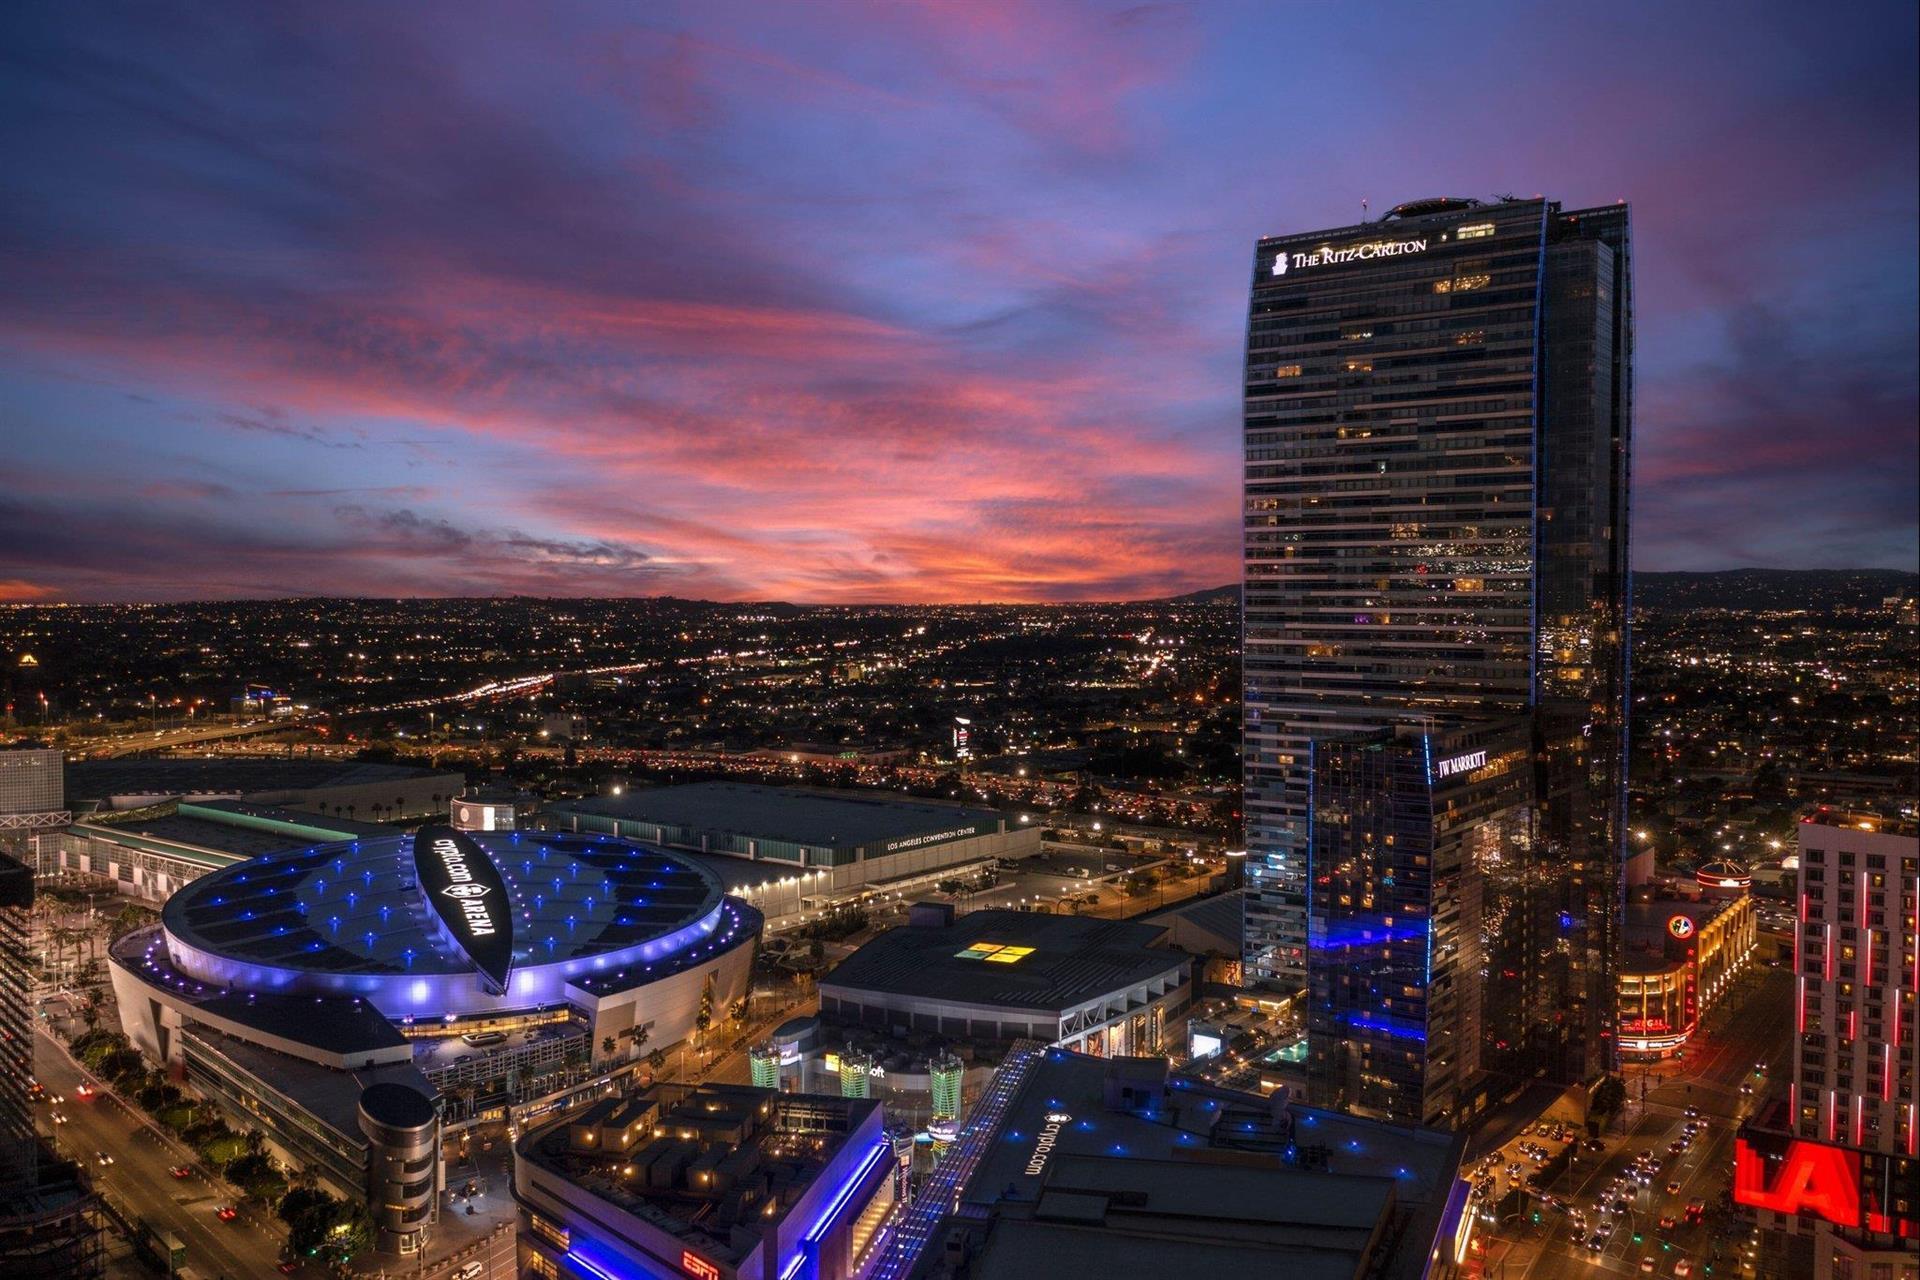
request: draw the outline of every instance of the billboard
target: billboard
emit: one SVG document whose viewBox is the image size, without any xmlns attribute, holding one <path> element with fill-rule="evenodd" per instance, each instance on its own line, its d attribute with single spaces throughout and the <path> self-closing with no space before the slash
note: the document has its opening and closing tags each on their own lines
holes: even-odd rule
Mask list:
<svg viewBox="0 0 1920 1280">
<path fill-rule="evenodd" d="M 481 847 L 463 833 L 447 826 L 426 826 L 413 836 L 414 862 L 420 890 L 452 937 L 498 992 L 506 992 L 513 954 L 513 914 L 508 887 L 496 866 Z"/>
<path fill-rule="evenodd" d="M 1786 1133 L 1748 1128 L 1741 1130 L 1736 1139 L 1733 1199 L 1737 1204 L 1787 1214 L 1810 1214 L 1841 1227 L 1920 1240 L 1920 1160 L 1794 1137 Z"/>
</svg>

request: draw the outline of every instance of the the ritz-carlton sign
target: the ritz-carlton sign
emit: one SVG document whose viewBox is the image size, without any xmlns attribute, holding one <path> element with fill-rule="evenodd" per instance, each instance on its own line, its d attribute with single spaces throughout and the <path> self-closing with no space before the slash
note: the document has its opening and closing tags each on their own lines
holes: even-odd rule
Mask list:
<svg viewBox="0 0 1920 1280">
<path fill-rule="evenodd" d="M 1427 238 L 1393 241 L 1376 241 L 1339 248 L 1323 247 L 1304 253 L 1279 252 L 1273 261 L 1272 276 L 1285 276 L 1290 269 L 1299 269 L 1392 257 L 1423 252 L 1429 247 Z"/>
</svg>

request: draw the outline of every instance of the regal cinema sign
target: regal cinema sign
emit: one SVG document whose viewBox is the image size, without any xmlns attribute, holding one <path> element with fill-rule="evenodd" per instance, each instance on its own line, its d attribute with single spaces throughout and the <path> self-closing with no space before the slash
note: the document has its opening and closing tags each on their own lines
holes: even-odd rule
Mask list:
<svg viewBox="0 0 1920 1280">
<path fill-rule="evenodd" d="M 1429 245 L 1427 238 L 1393 241 L 1376 241 L 1338 248 L 1323 247 L 1304 253 L 1280 252 L 1274 260 L 1271 274 L 1280 278 L 1292 270 L 1402 256 L 1426 251 Z"/>
</svg>

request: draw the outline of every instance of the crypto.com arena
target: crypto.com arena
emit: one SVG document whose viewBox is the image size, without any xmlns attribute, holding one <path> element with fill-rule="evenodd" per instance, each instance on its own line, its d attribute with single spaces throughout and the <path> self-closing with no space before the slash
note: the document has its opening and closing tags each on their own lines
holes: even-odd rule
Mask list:
<svg viewBox="0 0 1920 1280">
<path fill-rule="evenodd" d="M 745 991 L 760 919 L 754 909 L 726 896 L 716 875 L 687 859 L 615 838 L 529 831 L 483 834 L 432 825 L 412 835 L 318 846 L 255 858 L 194 881 L 166 902 L 160 929 L 139 935 L 144 945 L 117 965 L 147 988 L 144 999 L 120 1000 L 134 1041 L 157 1058 L 176 1059 L 167 1033 L 209 998 L 240 995 L 357 998 L 393 1022 L 416 1027 L 423 1022 L 498 1025 L 503 1014 L 569 1005 L 592 1022 L 594 1042 L 649 1022 L 651 1045 L 671 1044 L 689 1034 L 706 993 L 717 1011 Z"/>
</svg>

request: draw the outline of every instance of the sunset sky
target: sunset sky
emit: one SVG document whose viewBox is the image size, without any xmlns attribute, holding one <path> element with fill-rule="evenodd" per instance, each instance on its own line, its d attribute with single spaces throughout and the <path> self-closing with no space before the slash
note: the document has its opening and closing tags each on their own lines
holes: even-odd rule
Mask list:
<svg viewBox="0 0 1920 1280">
<path fill-rule="evenodd" d="M 833 602 L 1117 599 L 1163 595 L 1238 580 L 1239 378 L 1253 240 L 1425 196 L 1516 194 L 1634 207 L 1639 341 L 1634 560 L 1638 568 L 1913 566 L 1916 531 L 1917 12 L 1910 0 L 1820 9 L 1801 5 L 828 3 L 460 3 L 9 5 L 0 8 L 0 424 L 0 600 L 134 600 L 303 594 L 654 595 Z"/>
</svg>

